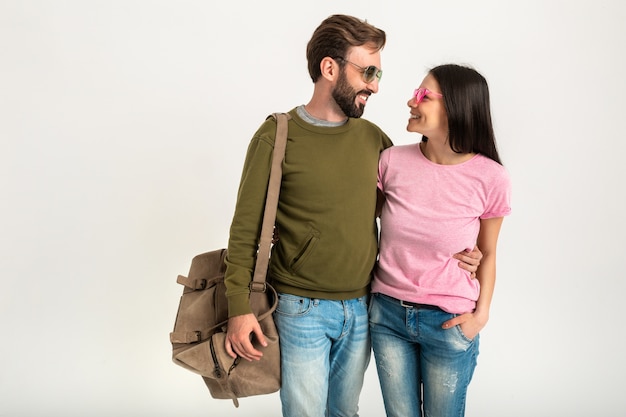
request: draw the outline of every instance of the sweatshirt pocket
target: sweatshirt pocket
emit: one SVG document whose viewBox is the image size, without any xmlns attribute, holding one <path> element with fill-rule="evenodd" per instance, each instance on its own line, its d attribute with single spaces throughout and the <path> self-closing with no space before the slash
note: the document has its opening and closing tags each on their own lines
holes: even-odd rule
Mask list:
<svg viewBox="0 0 626 417">
<path fill-rule="evenodd" d="M 310 256 L 314 250 L 319 240 L 319 232 L 314 229 L 310 229 L 305 239 L 298 249 L 295 256 L 292 259 L 290 263 L 290 268 L 293 273 L 297 272 Z"/>
</svg>

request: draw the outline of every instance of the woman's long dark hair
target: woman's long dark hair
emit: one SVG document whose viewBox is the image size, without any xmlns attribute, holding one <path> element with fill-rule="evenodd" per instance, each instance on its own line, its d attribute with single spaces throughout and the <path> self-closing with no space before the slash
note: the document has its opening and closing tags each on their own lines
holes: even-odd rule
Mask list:
<svg viewBox="0 0 626 417">
<path fill-rule="evenodd" d="M 448 140 L 452 150 L 458 153 L 479 153 L 501 164 L 497 148 L 491 117 L 489 91 L 486 79 L 474 69 L 454 64 L 446 64 L 432 68 L 429 72 L 439 84 L 443 98 L 448 120 L 449 136 Z"/>
</svg>

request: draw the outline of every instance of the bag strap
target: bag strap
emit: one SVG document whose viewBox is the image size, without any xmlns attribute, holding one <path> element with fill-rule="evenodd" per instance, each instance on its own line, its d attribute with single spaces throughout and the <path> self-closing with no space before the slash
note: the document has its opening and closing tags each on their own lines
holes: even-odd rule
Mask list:
<svg viewBox="0 0 626 417">
<path fill-rule="evenodd" d="M 259 246 L 253 278 L 250 284 L 251 295 L 257 292 L 265 292 L 266 286 L 266 276 L 269 264 L 270 252 L 274 230 L 281 181 L 282 179 L 282 163 L 284 158 L 287 140 L 288 128 L 288 120 L 292 117 L 286 113 L 274 113 L 268 117 L 273 117 L 277 122 L 277 127 L 267 194 L 262 226 Z"/>
</svg>

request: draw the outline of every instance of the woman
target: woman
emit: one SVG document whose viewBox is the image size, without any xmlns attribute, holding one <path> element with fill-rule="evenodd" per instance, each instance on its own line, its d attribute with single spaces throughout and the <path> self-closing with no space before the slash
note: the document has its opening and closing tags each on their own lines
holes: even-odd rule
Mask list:
<svg viewBox="0 0 626 417">
<path fill-rule="evenodd" d="M 408 103 L 411 113 L 406 130 L 422 134 L 420 143 L 389 148 L 380 156 L 378 188 L 385 200 L 381 215 L 380 254 L 372 285 L 372 299 L 370 307 L 370 325 L 373 348 L 387 415 L 391 417 L 421 417 L 423 412 L 430 417 L 464 416 L 467 389 L 476 365 L 480 330 L 487 324 L 496 275 L 496 248 L 503 217 L 510 214 L 510 179 L 499 159 L 491 119 L 488 86 L 483 76 L 471 68 L 449 64 L 432 68 Z M 460 268 L 452 255 L 476 244 L 484 255 L 475 276 Z"/>
</svg>

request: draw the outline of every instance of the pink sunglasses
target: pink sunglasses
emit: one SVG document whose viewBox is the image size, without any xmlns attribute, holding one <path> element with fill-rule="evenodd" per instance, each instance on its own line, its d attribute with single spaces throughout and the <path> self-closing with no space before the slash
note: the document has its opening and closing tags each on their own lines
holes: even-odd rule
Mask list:
<svg viewBox="0 0 626 417">
<path fill-rule="evenodd" d="M 416 105 L 420 103 L 427 95 L 433 95 L 436 97 L 442 98 L 443 96 L 442 94 L 434 92 L 428 89 L 424 88 L 419 88 L 414 91 L 413 95 L 415 100 Z"/>
</svg>

